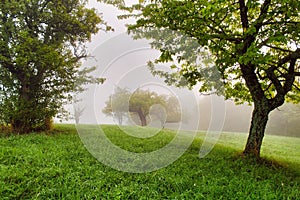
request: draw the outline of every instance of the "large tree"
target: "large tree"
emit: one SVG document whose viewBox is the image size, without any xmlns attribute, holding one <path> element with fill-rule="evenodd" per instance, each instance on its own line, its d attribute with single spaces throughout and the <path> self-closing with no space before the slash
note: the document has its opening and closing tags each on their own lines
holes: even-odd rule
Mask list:
<svg viewBox="0 0 300 200">
<path fill-rule="evenodd" d="M 91 35 L 97 33 L 99 29 L 107 28 L 94 9 L 85 8 L 87 1 L 77 0 L 9 0 L 11 1 L 0 1 L 0 96 L 0 103 L 1 121 L 12 125 L 14 131 L 20 133 L 27 133 L 33 131 L 49 129 L 47 125 L 50 119 L 57 114 L 62 105 L 71 98 L 71 92 L 77 91 L 82 89 L 81 84 L 92 82 L 98 82 L 102 79 L 95 79 L 87 74 L 93 70 L 89 69 L 80 70 L 80 60 L 87 57 L 85 43 L 91 39 Z"/>
<path fill-rule="evenodd" d="M 154 64 L 149 65 L 154 74 L 165 76 L 168 82 L 180 85 L 186 84 L 191 87 L 201 82 L 200 92 L 212 92 L 223 95 L 228 99 L 234 99 L 237 103 L 246 102 L 253 102 L 254 107 L 249 135 L 244 151 L 244 155 L 259 157 L 269 113 L 281 105 L 288 99 L 299 102 L 299 85 L 300 67 L 299 63 L 300 53 L 300 5 L 298 0 L 236 0 L 232 1 L 218 0 L 199 0 L 195 1 L 185 0 L 151 0 L 147 1 L 140 1 L 140 5 L 134 5 L 129 8 L 119 4 L 120 8 L 132 12 L 131 16 L 135 16 L 137 20 L 136 24 L 129 26 L 129 30 L 134 33 L 136 38 L 145 38 L 152 39 L 152 46 L 160 50 L 162 55 L 155 62 L 165 62 L 177 60 L 176 66 L 171 66 L 177 72 L 169 73 L 156 70 Z M 197 63 L 190 61 L 196 57 L 200 58 Z"/>
</svg>

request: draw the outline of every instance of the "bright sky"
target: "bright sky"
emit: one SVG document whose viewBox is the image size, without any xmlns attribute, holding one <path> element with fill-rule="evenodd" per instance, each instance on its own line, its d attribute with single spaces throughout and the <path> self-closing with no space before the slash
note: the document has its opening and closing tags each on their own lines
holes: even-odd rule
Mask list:
<svg viewBox="0 0 300 200">
<path fill-rule="evenodd" d="M 82 100 L 78 106 L 86 108 L 80 120 L 81 123 L 103 124 L 116 123 L 111 117 L 105 117 L 102 111 L 109 96 L 113 93 L 116 86 L 130 89 L 132 92 L 139 88 L 146 89 L 160 93 L 168 93 L 176 96 L 183 109 L 189 109 L 195 119 L 200 116 L 194 108 L 198 108 L 199 93 L 190 91 L 186 89 L 180 89 L 166 85 L 161 78 L 155 77 L 150 73 L 146 65 L 149 60 L 153 60 L 158 57 L 159 52 L 149 48 L 148 42 L 144 40 L 133 40 L 127 34 L 126 23 L 133 22 L 133 20 L 118 20 L 117 16 L 123 13 L 112 6 L 96 2 L 96 0 L 89 0 L 89 6 L 94 7 L 101 13 L 103 18 L 108 24 L 114 28 L 114 32 L 106 32 L 100 31 L 97 35 L 93 36 L 92 40 L 88 45 L 88 50 L 92 57 L 82 64 L 85 66 L 96 66 L 97 70 L 95 71 L 94 76 L 107 78 L 104 84 L 96 86 L 90 86 L 87 92 L 78 97 Z M 214 107 L 218 108 L 218 111 L 223 110 L 224 102 L 220 102 Z M 219 113 L 216 117 L 221 118 L 225 116 Z M 219 128 L 219 125 L 211 125 Z M 221 119 L 213 121 L 223 121 Z M 70 110 L 73 110 L 72 105 Z"/>
<path fill-rule="evenodd" d="M 133 22 L 133 20 L 120 20 L 116 17 L 123 13 L 111 5 L 101 4 L 95 0 L 89 1 L 89 6 L 97 8 L 98 12 L 102 13 L 102 17 L 109 25 L 113 27 L 114 31 L 106 32 L 101 31 L 96 35 L 92 37 L 92 41 L 88 45 L 88 50 L 92 57 L 92 58 L 82 64 L 85 66 L 97 66 L 94 76 L 99 77 L 103 77 L 107 78 L 104 84 L 95 87 L 91 86 L 88 92 L 82 95 L 82 107 L 86 108 L 81 120 L 82 123 L 113 123 L 112 118 L 106 118 L 101 111 L 104 107 L 109 95 L 113 94 L 114 87 L 118 86 L 123 88 L 126 87 L 133 91 L 138 88 L 142 87 L 144 89 L 149 88 L 152 90 L 157 90 L 157 88 L 164 87 L 162 81 L 152 76 L 146 67 L 146 63 L 150 60 L 152 60 L 158 55 L 154 50 L 150 49 L 148 43 L 142 40 L 134 41 L 127 35 L 126 23 Z"/>
</svg>

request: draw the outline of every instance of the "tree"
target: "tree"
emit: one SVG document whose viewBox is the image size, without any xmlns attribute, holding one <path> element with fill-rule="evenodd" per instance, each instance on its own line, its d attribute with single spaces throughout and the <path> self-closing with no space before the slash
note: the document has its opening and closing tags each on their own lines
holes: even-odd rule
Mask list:
<svg viewBox="0 0 300 200">
<path fill-rule="evenodd" d="M 159 96 L 158 94 L 154 92 L 150 92 L 149 90 L 145 90 L 137 89 L 131 96 L 129 102 L 129 111 L 138 115 L 141 122 L 141 126 L 145 126 L 147 125 L 147 121 L 146 118 L 149 114 L 149 113 L 151 106 L 157 104 L 164 105 L 164 98 L 163 96 Z"/>
<path fill-rule="evenodd" d="M 161 127 L 164 127 L 166 123 L 177 123 L 181 121 L 182 121 L 183 116 L 183 112 L 181 112 L 181 109 L 180 104 L 175 96 L 168 96 L 160 95 L 162 100 L 163 105 L 152 105 L 150 108 L 150 114 L 152 117 L 154 116 L 160 121 L 161 125 Z"/>
<path fill-rule="evenodd" d="M 13 0 L 11 1 L 1 1 L 0 6 L 0 92 L 0 101 L 1 121 L 12 125 L 14 131 L 18 133 L 28 133 L 32 131 L 46 130 L 48 121 L 56 115 L 63 104 L 72 98 L 71 92 L 78 91 L 83 89 L 81 84 L 92 83 L 98 83 L 104 80 L 94 78 L 88 75 L 95 68 L 87 68 L 80 71 L 80 60 L 87 57 L 86 49 L 84 44 L 91 39 L 91 35 L 97 33 L 101 28 L 107 27 L 98 16 L 95 10 L 85 8 L 86 1 L 74 0 L 57 0 L 53 1 L 45 0 Z M 97 26 L 100 24 L 104 25 L 103 27 Z"/>
<path fill-rule="evenodd" d="M 300 5 L 298 0 L 287 0 L 283 1 L 275 0 L 255 0 L 251 1 L 239 0 L 235 1 L 213 0 L 209 1 L 203 0 L 196 1 L 184 0 L 153 0 L 148 1 L 140 1 L 140 5 L 134 5 L 128 8 L 119 3 L 119 7 L 133 13 L 122 17 L 136 16 L 137 20 L 135 24 L 129 26 L 129 31 L 134 34 L 135 38 L 145 38 L 152 39 L 152 47 L 161 51 L 161 56 L 149 66 L 154 74 L 166 77 L 168 83 L 192 87 L 201 82 L 200 92 L 212 92 L 223 96 L 227 99 L 233 98 L 237 103 L 248 102 L 253 102 L 254 106 L 248 139 L 243 154 L 249 156 L 259 158 L 261 148 L 269 113 L 281 105 L 288 99 L 299 103 L 299 79 L 295 78 L 300 75 L 300 67 L 299 63 L 300 53 Z M 155 63 L 173 61 L 178 60 L 172 67 L 174 74 L 155 69 Z M 200 58 L 200 63 L 194 62 Z"/>
<path fill-rule="evenodd" d="M 178 100 L 175 96 L 169 96 L 166 101 L 167 118 L 166 122 L 169 123 L 176 123 L 180 121 L 181 121 L 181 113 L 182 115 L 180 104 Z"/>
<path fill-rule="evenodd" d="M 128 117 L 129 114 L 137 114 L 142 127 L 147 125 L 147 118 L 150 114 L 153 118 L 154 116 L 160 121 L 162 126 L 167 122 L 178 122 L 181 120 L 181 116 L 180 107 L 179 103 L 175 97 L 166 95 L 160 95 L 155 92 L 152 92 L 148 90 L 144 90 L 138 89 L 132 93 L 128 90 L 117 87 L 115 90 L 114 94 L 109 96 L 109 100 L 105 102 L 106 105 L 102 111 L 102 112 L 108 116 L 112 116 L 117 118 L 119 125 L 122 125 L 125 117 Z"/>
<path fill-rule="evenodd" d="M 131 94 L 129 90 L 125 88 L 123 88 L 117 87 L 112 95 L 109 96 L 109 100 L 105 102 L 106 106 L 105 107 L 102 111 L 107 116 L 111 116 L 115 117 L 118 121 L 118 125 L 122 125 L 124 120 L 127 116 L 128 110 L 129 105 L 128 104 Z"/>
<path fill-rule="evenodd" d="M 74 116 L 76 124 L 79 124 L 80 118 L 82 115 L 85 109 L 84 107 L 80 107 L 79 105 L 75 105 L 74 108 Z"/>
</svg>

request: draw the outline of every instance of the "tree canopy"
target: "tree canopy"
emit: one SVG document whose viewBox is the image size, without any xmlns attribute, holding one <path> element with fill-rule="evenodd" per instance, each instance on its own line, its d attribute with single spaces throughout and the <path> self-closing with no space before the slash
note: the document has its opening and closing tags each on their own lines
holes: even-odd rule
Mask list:
<svg viewBox="0 0 300 200">
<path fill-rule="evenodd" d="M 53 1 L 45 0 L 13 0 L 11 1 L 1 1 L 0 6 L 0 98 L 0 104 L 1 122 L 11 124 L 15 132 L 22 133 L 27 133 L 31 131 L 43 130 L 47 129 L 45 122 L 57 114 L 59 110 L 64 103 L 72 98 L 69 93 L 83 89 L 81 85 L 86 83 L 97 82 L 101 82 L 103 79 L 96 79 L 88 75 L 94 68 L 87 68 L 80 71 L 80 60 L 87 57 L 85 43 L 91 39 L 91 35 L 96 33 L 101 29 L 110 29 L 99 17 L 95 10 L 86 8 L 87 1 L 75 0 L 57 0 Z"/>
<path fill-rule="evenodd" d="M 129 32 L 133 33 L 135 38 L 144 38 L 151 39 L 151 46 L 161 51 L 161 56 L 154 62 L 150 63 L 150 68 L 155 75 L 165 76 L 167 83 L 192 87 L 200 82 L 200 92 L 204 93 L 211 92 L 224 95 L 226 99 L 232 99 L 239 103 L 245 102 L 255 103 L 249 135 L 244 154 L 259 157 L 262 142 L 269 113 L 283 104 L 285 100 L 299 102 L 300 84 L 299 85 L 300 67 L 299 61 L 300 55 L 300 3 L 296 0 L 255 0 L 251 1 L 239 0 L 235 1 L 213 0 L 209 1 L 203 0 L 196 1 L 182 0 L 151 0 L 147 1 L 140 1 L 140 4 L 127 7 L 120 3 L 118 7 L 131 13 L 120 17 L 135 17 L 137 22 L 129 26 Z M 155 69 L 155 63 L 173 61 L 175 65 L 172 65 L 173 73 Z"/>
<path fill-rule="evenodd" d="M 161 125 L 164 126 L 164 123 L 179 122 L 181 119 L 181 110 L 180 105 L 178 101 L 175 96 L 163 95 L 164 94 L 159 95 L 158 93 L 148 90 L 137 89 L 136 91 L 132 92 L 125 88 L 116 87 L 114 94 L 110 95 L 108 101 L 105 102 L 106 105 L 102 112 L 108 116 L 113 116 L 118 120 L 118 124 L 121 125 L 123 124 L 125 118 L 134 117 L 131 115 L 137 115 L 139 119 L 141 126 L 146 126 L 149 121 L 148 117 L 155 118 L 160 121 Z M 153 118 L 149 120 L 154 120 Z"/>
<path fill-rule="evenodd" d="M 110 95 L 108 100 L 104 103 L 107 105 L 103 108 L 102 112 L 107 116 L 111 116 L 117 119 L 119 125 L 122 125 L 124 121 L 127 116 L 128 111 L 128 100 L 129 100 L 131 95 L 130 91 L 125 88 L 116 87 L 114 91 L 114 94 Z"/>
</svg>

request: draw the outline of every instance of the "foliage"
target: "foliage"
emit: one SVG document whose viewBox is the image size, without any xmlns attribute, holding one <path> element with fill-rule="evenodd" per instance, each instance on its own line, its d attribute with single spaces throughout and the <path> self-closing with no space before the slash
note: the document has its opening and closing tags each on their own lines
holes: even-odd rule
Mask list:
<svg viewBox="0 0 300 200">
<path fill-rule="evenodd" d="M 261 155 L 271 157 L 273 162 L 281 162 L 289 167 L 280 167 L 274 164 L 257 164 L 235 156 L 243 148 L 240 141 L 247 139 L 245 134 L 223 134 L 219 143 L 209 155 L 203 159 L 198 159 L 197 154 L 205 134 L 199 134 L 189 150 L 177 161 L 165 168 L 150 173 L 136 174 L 126 173 L 114 170 L 100 163 L 86 151 L 73 125 L 59 125 L 52 131 L 53 135 L 39 134 L 33 134 L 20 136 L 0 137 L 0 195 L 2 199 L 150 199 L 273 199 L 299 199 L 299 172 L 300 156 L 298 145 L 300 139 L 270 136 L 266 138 L 266 142 Z M 107 130 L 108 136 L 114 143 L 125 149 L 141 152 L 147 152 L 152 151 L 168 143 L 176 134 L 175 132 L 164 130 L 154 137 L 144 140 L 128 136 L 115 126 L 102 126 Z M 293 165 L 297 171 L 293 172 L 289 166 Z M 285 148 L 276 148 L 276 146 L 284 146 Z"/>
<path fill-rule="evenodd" d="M 273 99 L 277 93 L 281 91 L 274 78 L 278 79 L 282 86 L 286 84 L 292 84 L 290 90 L 284 93 L 291 92 L 285 97 L 295 100 L 294 96 L 299 94 L 298 81 L 291 83 L 299 73 L 299 42 L 300 38 L 299 31 L 299 6 L 296 1 L 292 0 L 281 3 L 266 0 L 263 5 L 257 1 L 248 1 L 246 6 L 241 5 L 244 1 L 234 3 L 217 0 L 211 1 L 199 1 L 195 2 L 163 0 L 164 1 L 154 1 L 145 5 L 136 6 L 124 9 L 131 10 L 137 7 L 143 15 L 136 15 L 138 19 L 137 24 L 129 26 L 129 30 L 134 33 L 136 38 L 143 38 L 154 39 L 151 46 L 161 50 L 161 56 L 155 62 L 167 62 L 176 59 L 181 64 L 176 66 L 176 71 L 186 79 L 186 84 L 193 86 L 199 82 L 203 83 L 200 92 L 208 92 L 212 90 L 219 90 L 228 98 L 233 98 L 238 102 L 253 101 L 241 69 L 238 65 L 254 65 L 256 77 L 261 83 L 261 88 L 268 99 Z M 207 79 L 205 70 L 209 70 L 213 74 L 219 72 L 224 87 L 218 87 L 210 82 L 214 79 Z M 241 11 L 242 7 L 246 12 L 248 19 L 241 19 Z M 197 66 L 195 61 L 196 57 L 202 61 L 201 66 Z M 247 25 L 243 24 L 242 20 L 248 20 Z M 207 65 L 213 61 L 213 66 Z M 288 64 L 292 64 L 290 69 Z M 218 71 L 211 71 L 217 69 Z"/>
<path fill-rule="evenodd" d="M 150 110 L 153 105 L 160 105 L 164 107 L 166 103 L 165 96 L 163 95 L 158 95 L 158 94 L 154 92 L 150 92 L 149 90 L 145 90 L 137 89 L 138 90 L 134 91 L 130 99 L 129 100 L 129 111 L 135 113 L 137 113 L 141 121 L 141 126 L 146 126 L 147 122 L 146 117 L 150 114 Z M 159 117 L 163 117 L 161 112 L 159 112 L 159 108 L 156 113 Z"/>
<path fill-rule="evenodd" d="M 122 125 L 124 120 L 127 116 L 128 111 L 129 107 L 128 102 L 130 98 L 131 94 L 130 91 L 125 88 L 124 89 L 122 88 L 119 87 L 115 88 L 114 94 L 110 95 L 108 101 L 105 102 L 106 105 L 102 112 L 108 116 L 112 116 L 116 118 L 118 120 L 118 124 L 121 125 Z"/>
<path fill-rule="evenodd" d="M 80 71 L 80 60 L 87 57 L 86 49 L 84 44 L 91 39 L 91 35 L 97 33 L 100 28 L 99 24 L 106 26 L 99 17 L 94 9 L 85 8 L 86 1 L 74 0 L 58 1 L 40 0 L 23 0 L 19 1 L 13 0 L 11 1 L 1 1 L 0 6 L 0 98 L 0 104 L 1 122 L 5 124 L 11 124 L 15 132 L 22 133 L 27 133 L 34 130 L 40 130 L 47 129 L 47 120 L 55 116 L 64 103 L 72 98 L 70 93 L 76 91 L 82 90 L 82 84 L 100 82 L 104 80 L 96 79 L 88 75 L 94 68 L 87 68 Z"/>
<path fill-rule="evenodd" d="M 132 114 L 137 114 L 139 118 L 140 122 L 142 126 L 147 126 L 147 117 L 157 118 L 161 123 L 162 127 L 165 122 L 179 122 L 181 119 L 181 114 L 180 105 L 178 101 L 175 96 L 161 95 L 157 94 L 156 92 L 152 92 L 148 90 L 143 90 L 139 89 L 131 93 L 127 88 L 121 88 L 117 87 L 114 92 L 114 94 L 110 95 L 108 101 L 105 102 L 106 105 L 102 112 L 108 116 L 112 116 L 117 118 L 119 125 L 122 125 L 125 118 L 129 117 L 133 118 Z"/>
<path fill-rule="evenodd" d="M 148 1 L 140 1 L 140 4 L 127 7 L 123 4 L 118 4 L 118 7 L 131 13 L 120 17 L 137 17 L 137 23 L 129 26 L 129 31 L 134 34 L 134 38 L 146 38 L 151 40 L 152 47 L 161 51 L 160 57 L 149 65 L 153 74 L 165 77 L 167 83 L 182 86 L 186 85 L 190 87 L 200 84 L 200 92 L 212 92 L 233 99 L 238 103 L 249 102 L 254 102 L 253 116 L 249 136 L 244 154 L 252 155 L 259 157 L 260 149 L 269 113 L 283 104 L 285 100 L 299 102 L 300 84 L 296 76 L 300 76 L 300 42 L 300 5 L 297 0 L 289 0 L 281 1 L 277 0 L 251 1 L 240 0 L 234 1 L 214 0 L 210 1 L 202 0 L 197 1 L 181 0 L 150 0 Z M 155 63 L 174 61 L 171 67 L 173 73 L 155 69 Z"/>
</svg>

